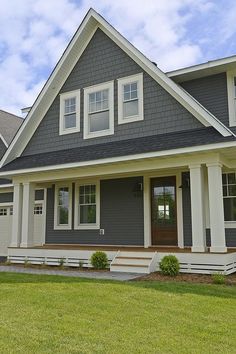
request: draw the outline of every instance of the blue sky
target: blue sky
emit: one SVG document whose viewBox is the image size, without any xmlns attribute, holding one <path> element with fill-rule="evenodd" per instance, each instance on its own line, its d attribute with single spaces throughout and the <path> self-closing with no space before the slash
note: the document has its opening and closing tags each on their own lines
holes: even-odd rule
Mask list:
<svg viewBox="0 0 236 354">
<path fill-rule="evenodd" d="M 102 15 L 148 57 L 156 62 L 163 71 L 167 71 L 211 60 L 236 54 L 236 2 L 232 0 L 131 0 L 84 0 L 1 0 L 0 13 L 1 30 L 0 35 L 0 108 L 20 115 L 20 108 L 32 105 L 36 97 L 89 8 L 92 7 Z"/>
</svg>

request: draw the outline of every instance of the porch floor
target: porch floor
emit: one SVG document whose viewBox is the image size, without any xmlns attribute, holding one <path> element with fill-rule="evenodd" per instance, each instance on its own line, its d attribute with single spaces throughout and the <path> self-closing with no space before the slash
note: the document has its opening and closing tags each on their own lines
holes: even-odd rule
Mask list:
<svg viewBox="0 0 236 354">
<path fill-rule="evenodd" d="M 56 250 L 54 249 L 73 250 L 84 250 L 88 251 L 92 250 L 96 251 L 97 250 L 112 251 L 116 251 L 120 250 L 120 251 L 143 252 L 161 252 L 168 253 L 166 252 L 175 253 L 192 253 L 191 251 L 191 247 L 180 248 L 175 246 L 153 246 L 146 248 L 145 248 L 141 246 L 121 246 L 91 245 L 68 244 L 45 244 L 41 246 L 28 247 L 34 249 L 49 249 Z M 228 248 L 226 253 L 231 253 L 236 252 L 236 248 Z M 208 247 L 207 251 L 210 252 L 210 250 Z"/>
</svg>

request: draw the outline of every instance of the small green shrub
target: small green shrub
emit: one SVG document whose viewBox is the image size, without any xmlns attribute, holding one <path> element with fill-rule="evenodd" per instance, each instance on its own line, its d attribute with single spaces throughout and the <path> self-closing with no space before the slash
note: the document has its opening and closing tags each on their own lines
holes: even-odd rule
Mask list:
<svg viewBox="0 0 236 354">
<path fill-rule="evenodd" d="M 105 269 L 108 265 L 108 259 L 106 253 L 101 251 L 96 251 L 98 252 L 93 253 L 91 257 L 91 262 L 92 266 L 96 269 Z"/>
<path fill-rule="evenodd" d="M 84 261 L 83 260 L 79 260 L 79 268 L 82 269 L 84 265 Z"/>
<path fill-rule="evenodd" d="M 163 257 L 160 263 L 160 269 L 162 274 L 165 275 L 171 276 L 175 276 L 179 274 L 179 270 L 180 266 L 179 267 L 179 262 L 176 256 L 172 255 L 168 255 Z"/>
<path fill-rule="evenodd" d="M 225 284 L 226 281 L 225 276 L 223 273 L 216 273 L 212 274 L 212 280 L 214 284 Z"/>
<path fill-rule="evenodd" d="M 62 258 L 61 259 L 60 258 L 58 262 L 60 267 L 63 268 L 65 264 L 65 260 L 66 259 Z"/>
</svg>

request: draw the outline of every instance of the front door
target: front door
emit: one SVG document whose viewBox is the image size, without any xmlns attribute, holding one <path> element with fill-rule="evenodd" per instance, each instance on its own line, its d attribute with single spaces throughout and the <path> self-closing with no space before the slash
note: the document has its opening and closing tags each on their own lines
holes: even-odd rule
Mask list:
<svg viewBox="0 0 236 354">
<path fill-rule="evenodd" d="M 151 214 L 152 216 L 151 220 L 152 226 L 152 245 L 177 246 L 177 224 L 176 201 L 176 176 L 171 176 L 169 177 L 161 177 L 155 178 L 151 180 Z"/>
</svg>

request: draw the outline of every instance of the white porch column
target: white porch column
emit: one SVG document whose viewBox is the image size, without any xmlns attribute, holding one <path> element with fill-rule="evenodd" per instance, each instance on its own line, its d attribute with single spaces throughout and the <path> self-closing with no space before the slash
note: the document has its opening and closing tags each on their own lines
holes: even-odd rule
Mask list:
<svg viewBox="0 0 236 354">
<path fill-rule="evenodd" d="M 150 182 L 150 178 L 145 176 L 143 178 L 143 195 L 144 215 L 144 247 L 147 248 L 150 246 L 151 246 L 151 199 Z"/>
<path fill-rule="evenodd" d="M 23 183 L 23 196 L 22 217 L 22 234 L 20 247 L 28 247 L 33 245 L 33 241 L 34 221 L 34 196 L 35 192 L 34 185 L 33 183 L 30 183 L 26 182 L 28 183 Z"/>
<path fill-rule="evenodd" d="M 11 240 L 10 247 L 19 247 L 21 241 L 22 213 L 22 185 L 19 183 L 14 183 L 14 188 L 13 205 L 13 209 L 12 228 L 12 235 Z"/>
<path fill-rule="evenodd" d="M 222 184 L 222 165 L 219 163 L 213 163 L 211 164 L 207 164 L 208 172 L 208 178 L 209 200 L 209 209 L 210 221 L 211 239 L 211 243 L 210 252 L 227 252 L 226 242 L 225 238 L 224 217 L 223 199 Z"/>
<path fill-rule="evenodd" d="M 206 252 L 206 240 L 205 219 L 204 210 L 203 187 L 203 173 L 202 168 L 200 164 L 189 165 L 190 171 L 190 180 L 191 202 L 191 207 L 192 229 L 192 252 Z"/>
</svg>

